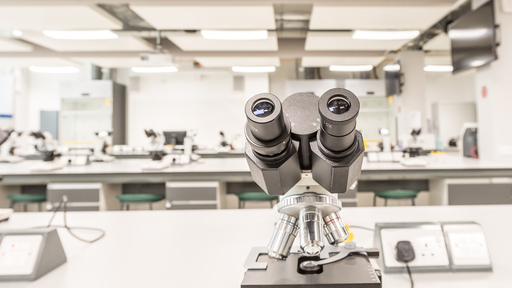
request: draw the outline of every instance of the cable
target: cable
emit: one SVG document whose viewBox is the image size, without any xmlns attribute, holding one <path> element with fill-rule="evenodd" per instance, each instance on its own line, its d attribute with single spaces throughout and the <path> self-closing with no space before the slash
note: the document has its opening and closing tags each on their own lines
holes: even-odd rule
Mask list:
<svg viewBox="0 0 512 288">
<path fill-rule="evenodd" d="M 406 265 L 407 270 L 410 280 L 411 284 L 411 288 L 414 288 L 414 283 L 412 277 L 412 276 L 409 265 L 407 264 L 409 263 L 405 263 Z"/>
<path fill-rule="evenodd" d="M 48 228 L 52 227 L 57 228 L 64 228 L 75 238 L 80 241 L 88 243 L 92 243 L 96 242 L 101 239 L 105 236 L 106 232 L 105 230 L 99 228 L 83 227 L 77 226 L 73 227 L 68 225 L 67 220 L 67 197 L 65 194 L 57 207 L 54 211 L 47 226 L 41 227 L 33 227 L 36 228 Z M 85 239 L 75 234 L 72 230 L 84 230 L 100 232 L 101 234 L 97 237 L 91 240 Z M 62 207 L 63 214 L 64 225 L 51 225 L 57 213 Z"/>
</svg>

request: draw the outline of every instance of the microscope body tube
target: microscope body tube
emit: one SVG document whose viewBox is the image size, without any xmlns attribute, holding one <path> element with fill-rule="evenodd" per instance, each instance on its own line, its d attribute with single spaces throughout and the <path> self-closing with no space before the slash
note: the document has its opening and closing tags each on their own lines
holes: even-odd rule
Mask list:
<svg viewBox="0 0 512 288">
<path fill-rule="evenodd" d="M 349 234 L 344 223 L 343 222 L 339 213 L 337 212 L 327 215 L 324 219 L 325 222 L 323 227 L 324 229 L 325 236 L 331 246 L 332 245 L 340 244 L 344 241 L 349 237 Z"/>
<path fill-rule="evenodd" d="M 300 212 L 300 221 L 299 223 L 300 227 L 300 231 L 299 235 L 300 239 L 300 246 L 304 254 L 308 256 L 318 256 L 324 247 L 322 240 L 322 229 L 323 221 L 321 211 L 317 208 L 313 206 L 303 208 Z"/>
<path fill-rule="evenodd" d="M 279 219 L 276 225 L 274 232 L 268 245 L 268 255 L 273 258 L 283 260 L 287 258 L 290 252 L 290 250 L 297 235 L 298 227 L 297 222 L 297 218 L 286 214 L 281 214 Z"/>
</svg>

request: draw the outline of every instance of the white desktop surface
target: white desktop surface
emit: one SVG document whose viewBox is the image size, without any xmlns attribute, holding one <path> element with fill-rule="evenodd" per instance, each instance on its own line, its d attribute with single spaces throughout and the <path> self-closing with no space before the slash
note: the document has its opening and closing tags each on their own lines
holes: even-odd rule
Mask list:
<svg viewBox="0 0 512 288">
<path fill-rule="evenodd" d="M 141 211 L 119 212 L 73 212 L 68 215 L 68 225 L 79 226 L 100 227 L 108 231 L 105 238 L 93 244 L 86 244 L 74 239 L 64 230 L 59 231 L 68 259 L 67 263 L 34 282 L 12 282 L 0 283 L 1 288 L 35 287 L 42 288 L 77 287 L 110 287 L 136 288 L 143 287 L 195 287 L 222 288 L 239 287 L 244 273 L 243 263 L 252 246 L 266 246 L 278 215 L 273 210 L 205 210 L 200 211 Z M 511 287 L 512 231 L 506 221 L 512 216 L 512 205 L 498 206 L 473 206 L 344 208 L 341 213 L 346 223 L 373 228 L 375 222 L 456 221 L 475 221 L 481 224 L 486 235 L 493 263 L 494 272 L 448 273 L 413 273 L 415 288 L 428 287 L 472 288 Z M 29 227 L 46 224 L 50 217 L 50 213 L 15 213 L 8 223 L 0 224 L 0 229 Z M 404 274 L 383 274 L 383 287 L 410 287 L 408 276 Z M 353 228 L 356 242 L 362 246 L 373 246 L 373 232 Z M 61 223 L 62 215 L 58 215 L 55 223 Z"/>
</svg>

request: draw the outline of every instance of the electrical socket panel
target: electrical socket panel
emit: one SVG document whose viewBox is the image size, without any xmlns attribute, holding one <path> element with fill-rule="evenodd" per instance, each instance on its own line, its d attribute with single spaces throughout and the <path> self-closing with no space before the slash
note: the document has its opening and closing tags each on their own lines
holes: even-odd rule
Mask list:
<svg viewBox="0 0 512 288">
<path fill-rule="evenodd" d="M 382 229 L 381 234 L 382 249 L 381 251 L 385 266 L 392 268 L 398 268 L 402 269 L 405 264 L 396 260 L 396 246 L 399 241 L 410 241 L 415 251 L 415 259 L 408 263 L 411 269 L 418 267 L 430 267 L 438 269 L 449 269 L 449 259 L 442 229 L 439 225 L 420 225 L 422 226 L 408 228 Z"/>
<path fill-rule="evenodd" d="M 374 246 L 380 248 L 381 256 L 379 260 L 381 268 L 387 273 L 400 272 L 406 271 L 405 264 L 396 260 L 396 246 L 399 241 L 410 241 L 414 249 L 415 259 L 408 263 L 412 272 L 473 271 L 492 271 L 492 265 L 484 233 L 480 225 L 473 222 L 447 222 L 441 223 L 424 222 L 420 223 L 377 223 L 375 229 Z"/>
<path fill-rule="evenodd" d="M 464 224 L 452 223 L 454 224 L 444 223 L 443 228 L 448 250 L 450 253 L 450 259 L 454 270 L 464 271 L 469 270 L 473 270 L 477 267 L 480 267 L 480 270 L 492 270 L 490 254 L 488 250 L 487 243 L 481 226 L 475 223 Z"/>
</svg>

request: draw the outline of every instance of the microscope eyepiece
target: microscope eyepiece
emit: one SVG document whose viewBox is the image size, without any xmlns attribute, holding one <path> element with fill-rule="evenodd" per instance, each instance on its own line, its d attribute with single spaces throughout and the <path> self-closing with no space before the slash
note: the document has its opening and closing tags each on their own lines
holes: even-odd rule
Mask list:
<svg viewBox="0 0 512 288">
<path fill-rule="evenodd" d="M 253 105 L 252 109 L 252 112 L 255 116 L 260 117 L 266 117 L 270 115 L 271 115 L 274 110 L 275 106 L 270 100 L 266 99 L 261 99 L 263 100 L 259 100 Z"/>
<path fill-rule="evenodd" d="M 245 109 L 247 119 L 247 123 L 253 136 L 260 141 L 270 141 L 274 140 L 283 134 L 286 130 L 285 121 L 280 100 L 275 96 L 269 93 L 261 93 L 249 99 Z"/>
<path fill-rule="evenodd" d="M 272 156 L 280 154 L 288 148 L 290 141 L 291 127 L 288 119 L 284 117 L 282 105 L 279 98 L 269 93 L 261 93 L 249 99 L 246 104 L 245 110 L 247 121 L 245 129 L 246 139 L 251 146 L 259 155 L 268 156 Z"/>
<path fill-rule="evenodd" d="M 350 103 L 344 96 L 338 95 L 336 95 L 331 97 L 328 101 L 327 106 L 329 110 L 330 111 L 335 114 L 342 114 L 346 112 L 350 109 Z"/>
<path fill-rule="evenodd" d="M 354 143 L 355 135 L 356 119 L 359 113 L 360 103 L 356 96 L 348 90 L 341 88 L 337 88 L 329 90 L 321 96 L 318 105 L 319 112 L 321 120 L 321 128 L 318 133 L 318 137 L 323 147 L 333 152 L 339 152 L 347 150 Z"/>
</svg>

